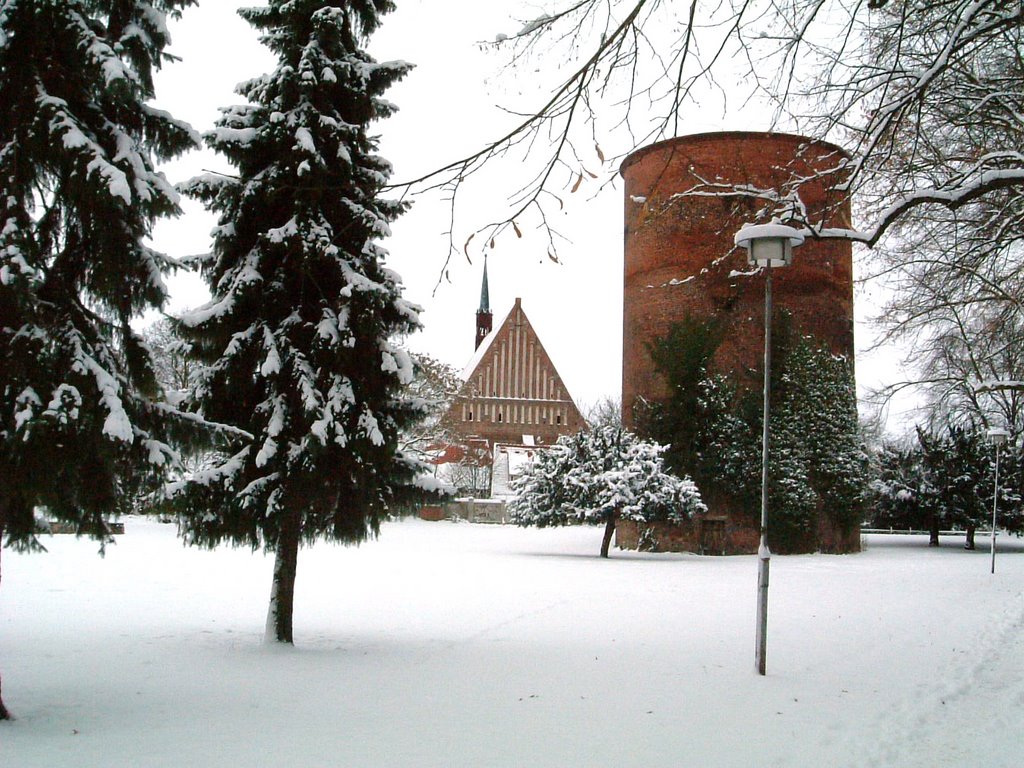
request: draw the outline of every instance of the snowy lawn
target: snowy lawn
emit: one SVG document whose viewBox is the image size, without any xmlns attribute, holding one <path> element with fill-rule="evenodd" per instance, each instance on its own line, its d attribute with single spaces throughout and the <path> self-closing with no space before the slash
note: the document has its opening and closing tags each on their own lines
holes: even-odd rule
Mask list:
<svg viewBox="0 0 1024 768">
<path fill-rule="evenodd" d="M 931 551 L 920 537 L 869 536 L 864 554 L 773 558 L 767 678 L 755 675 L 753 657 L 756 562 L 753 557 L 712 558 L 618 552 L 607 561 L 596 558 L 601 532 L 595 528 L 548 530 L 411 521 L 386 525 L 379 540 L 357 549 L 321 546 L 300 553 L 296 603 L 296 648 L 266 647 L 261 643 L 272 560 L 240 550 L 201 551 L 182 547 L 172 526 L 129 518 L 125 534 L 102 560 L 92 542 L 54 536 L 45 555 L 4 554 L 0 607 L 0 659 L 6 704 L 20 719 L 0 726 L 0 765 L 4 768 L 74 768 L 490 766 L 1021 766 L 1024 759 L 1024 541 L 1001 537 L 995 577 L 985 548 L 966 553 L 956 538 Z"/>
</svg>

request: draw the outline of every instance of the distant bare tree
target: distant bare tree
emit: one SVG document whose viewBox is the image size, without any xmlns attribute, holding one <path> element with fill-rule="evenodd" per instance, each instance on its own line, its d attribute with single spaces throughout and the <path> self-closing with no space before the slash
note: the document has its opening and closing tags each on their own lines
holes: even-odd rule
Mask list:
<svg viewBox="0 0 1024 768">
<path fill-rule="evenodd" d="M 459 462 L 454 462 L 444 465 L 444 479 L 451 484 L 457 494 L 466 494 L 475 498 L 488 498 L 491 491 L 492 467 L 490 451 L 485 446 L 478 443 L 471 443 L 462 446 L 464 453 L 463 460 Z"/>
<path fill-rule="evenodd" d="M 622 411 L 621 398 L 607 396 L 602 398 L 588 408 L 585 416 L 587 424 L 592 428 L 608 426 L 622 428 Z"/>
<path fill-rule="evenodd" d="M 175 333 L 170 320 L 162 319 L 147 327 L 142 333 L 143 339 L 152 352 L 156 378 L 168 398 L 174 400 L 176 393 L 185 393 L 195 381 L 197 366 L 190 352 L 188 343 Z"/>
<path fill-rule="evenodd" d="M 465 385 L 458 373 L 453 367 L 424 353 L 410 353 L 414 366 L 415 374 L 413 380 L 406 387 L 407 394 L 423 404 L 422 416 L 402 433 L 402 450 L 410 450 L 422 456 L 428 449 L 450 439 L 442 420 L 459 392 Z"/>
<path fill-rule="evenodd" d="M 509 51 L 511 66 L 538 68 L 549 87 L 535 103 L 507 110 L 517 118 L 505 133 L 474 152 L 404 184 L 409 191 L 444 189 L 452 206 L 448 257 L 534 225 L 548 232 L 548 254 L 556 260 L 559 233 L 550 225 L 566 198 L 592 179 L 614 178 L 618 159 L 640 146 L 680 134 L 688 114 L 713 102 L 770 104 L 775 116 L 768 128 L 793 131 L 841 145 L 850 152 L 810 178 L 793 173 L 779 188 L 736 187 L 696 177 L 681 182 L 678 195 L 740 195 L 757 200 L 757 220 L 779 219 L 803 228 L 810 237 L 847 239 L 880 249 L 876 272 L 891 277 L 906 303 L 888 308 L 890 338 L 916 334 L 935 312 L 994 301 L 985 318 L 1019 310 L 1022 297 L 1020 242 L 1024 225 L 1024 68 L 1022 32 L 1024 4 L 1016 0 L 744 0 L 672 2 L 668 0 L 551 0 L 543 13 L 489 45 Z M 496 167 L 509 185 L 509 204 L 486 224 L 459 229 L 456 214 L 459 202 L 483 167 Z M 838 192 L 854 196 L 856 221 L 843 221 L 828 210 L 811 217 L 800 196 L 803 185 L 824 179 Z M 973 319 L 963 325 L 967 344 L 991 322 Z"/>
<path fill-rule="evenodd" d="M 887 327 L 884 339 L 902 340 L 912 349 L 913 379 L 891 383 L 878 393 L 882 401 L 909 387 L 917 388 L 924 393 L 925 419 L 931 431 L 941 431 L 944 425 L 983 424 L 1008 428 L 1016 436 L 1024 427 L 1024 390 L 1019 383 L 1024 381 L 1024 320 L 1015 301 L 995 299 L 979 289 L 973 297 L 955 295 L 974 280 L 953 281 L 936 265 L 911 261 L 901 266 L 900 289 L 889 303 L 882 318 Z M 939 263 L 945 254 L 937 254 Z"/>
</svg>

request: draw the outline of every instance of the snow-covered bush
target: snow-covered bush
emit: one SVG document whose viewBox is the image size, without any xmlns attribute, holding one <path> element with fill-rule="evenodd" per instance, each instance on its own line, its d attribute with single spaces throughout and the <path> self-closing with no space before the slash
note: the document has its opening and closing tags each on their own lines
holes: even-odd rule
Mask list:
<svg viewBox="0 0 1024 768">
<path fill-rule="evenodd" d="M 696 513 L 707 511 L 696 486 L 689 478 L 680 479 L 665 470 L 663 457 L 665 447 L 614 426 L 607 426 L 561 438 L 551 449 L 539 452 L 537 458 L 511 485 L 516 497 L 508 504 L 513 521 L 520 525 L 544 527 L 577 523 L 606 526 L 600 555 L 606 558 L 616 522 L 621 519 L 647 523 L 659 521 L 681 523 Z"/>
<path fill-rule="evenodd" d="M 814 344 L 812 337 L 800 337 L 786 349 L 778 381 L 773 384 L 773 398 L 771 460 L 771 515 L 779 551 L 805 551 L 819 547 L 818 521 L 822 517 L 842 533 L 847 533 L 861 523 L 870 491 L 870 460 L 860 437 L 853 375 L 848 360 Z"/>
<path fill-rule="evenodd" d="M 860 439 L 854 381 L 849 360 L 831 353 L 810 336 L 797 336 L 788 313 L 779 311 L 773 324 L 773 349 L 769 508 L 771 549 L 781 552 L 812 551 L 826 544 L 820 535 L 820 520 L 844 536 L 861 522 L 869 492 L 869 457 Z M 761 490 L 761 444 L 763 409 L 762 381 L 759 376 L 747 377 L 744 373 L 715 371 L 712 362 L 721 338 L 716 321 L 686 318 L 651 348 L 651 355 L 671 394 L 666 400 L 645 404 L 635 412 L 639 432 L 667 445 L 666 462 L 675 473 L 692 475 L 710 500 L 746 515 L 753 525 L 759 519 Z"/>
<path fill-rule="evenodd" d="M 974 548 L 974 531 L 990 524 L 993 504 L 994 478 L 994 450 L 978 427 L 969 424 L 965 426 L 950 425 L 941 433 L 930 433 L 918 427 L 916 445 L 909 448 L 885 446 L 878 455 L 879 476 L 874 485 L 874 505 L 871 516 L 872 526 L 906 529 L 929 529 L 931 546 L 938 546 L 940 528 L 962 529 L 967 533 L 967 548 Z M 1024 507 L 1021 489 L 1021 447 L 1010 445 L 1001 450 L 997 525 L 1017 535 L 1024 533 Z"/>
</svg>

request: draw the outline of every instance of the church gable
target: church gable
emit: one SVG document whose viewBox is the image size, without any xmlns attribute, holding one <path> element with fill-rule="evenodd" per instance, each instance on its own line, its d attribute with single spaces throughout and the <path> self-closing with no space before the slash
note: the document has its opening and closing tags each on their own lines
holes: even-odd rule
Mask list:
<svg viewBox="0 0 1024 768">
<path fill-rule="evenodd" d="M 483 437 L 492 445 L 499 443 L 522 444 L 532 439 L 538 445 L 554 443 L 561 434 L 571 434 L 585 428 L 585 422 L 522 307 L 521 300 L 517 298 L 515 304 L 502 323 L 483 340 L 465 372 L 466 385 L 445 418 L 448 427 L 462 435 Z"/>
</svg>

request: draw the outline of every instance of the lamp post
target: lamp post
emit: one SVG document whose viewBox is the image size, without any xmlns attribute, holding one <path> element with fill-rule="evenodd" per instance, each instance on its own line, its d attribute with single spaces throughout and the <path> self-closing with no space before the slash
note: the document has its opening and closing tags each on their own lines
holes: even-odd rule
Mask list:
<svg viewBox="0 0 1024 768">
<path fill-rule="evenodd" d="M 1005 429 L 997 428 L 990 428 L 987 432 L 988 439 L 995 447 L 995 463 L 993 504 L 991 534 L 991 573 L 994 574 L 995 570 L 996 533 L 998 501 L 999 479 L 1000 447 L 1007 441 L 1009 434 Z"/>
<path fill-rule="evenodd" d="M 740 229 L 734 236 L 734 243 L 747 249 L 749 264 L 765 268 L 764 377 L 763 404 L 761 519 L 760 526 L 758 585 L 755 655 L 756 668 L 760 675 L 766 675 L 766 656 L 767 612 L 770 560 L 770 553 L 767 536 L 768 527 L 769 457 L 770 425 L 771 331 L 772 309 L 772 268 L 788 266 L 792 261 L 792 249 L 803 242 L 803 236 L 794 228 L 777 223 L 759 225 L 747 225 Z"/>
</svg>

